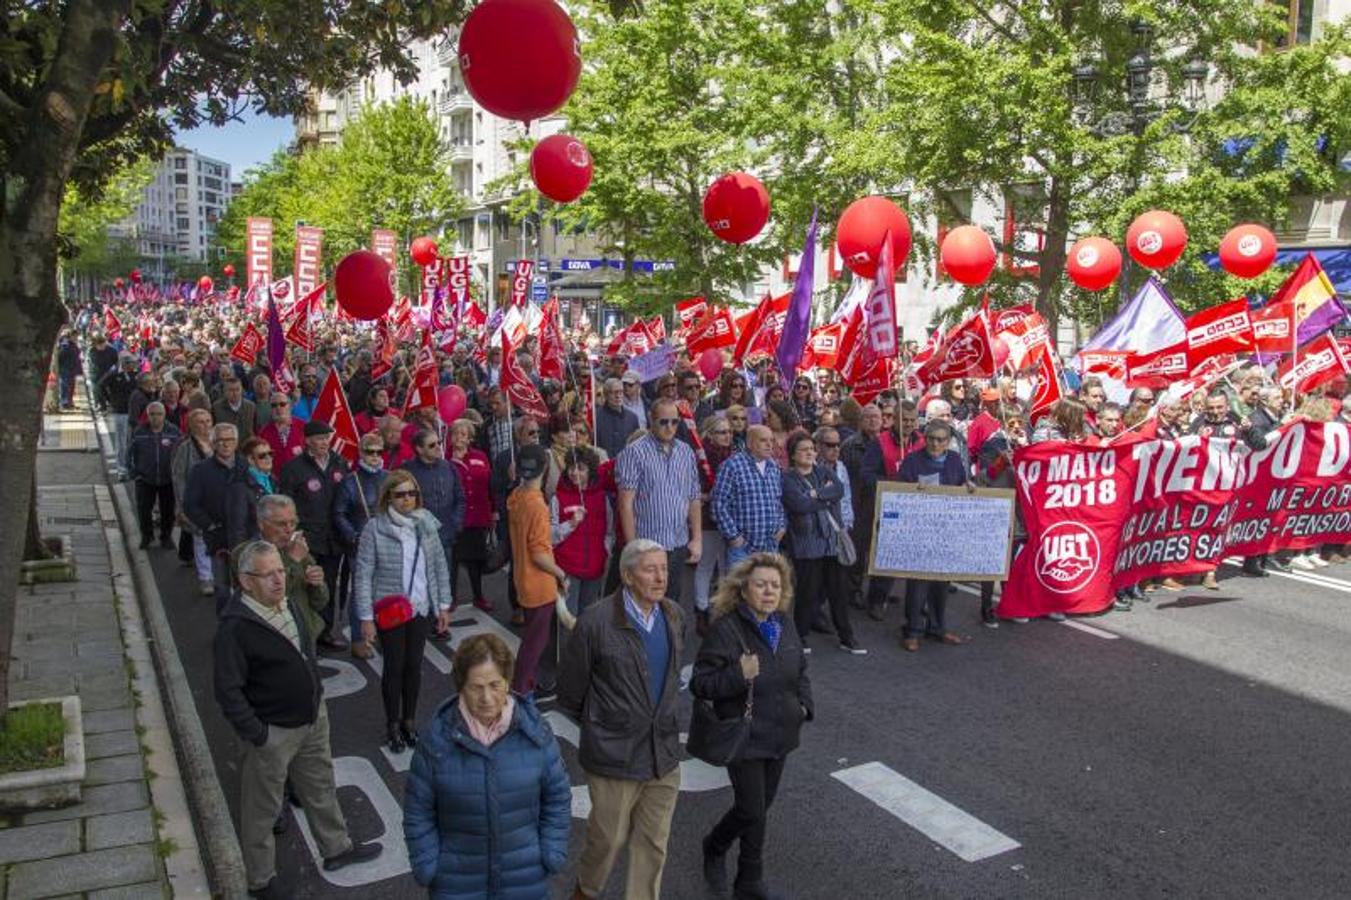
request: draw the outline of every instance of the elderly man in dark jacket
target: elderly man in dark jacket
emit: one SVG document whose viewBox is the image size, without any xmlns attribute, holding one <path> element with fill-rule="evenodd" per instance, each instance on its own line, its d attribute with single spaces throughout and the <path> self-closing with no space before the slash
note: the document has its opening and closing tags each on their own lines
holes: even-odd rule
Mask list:
<svg viewBox="0 0 1351 900">
<path fill-rule="evenodd" d="M 291 497 L 295 502 L 301 528 L 305 535 L 311 552 L 324 571 L 325 584 L 330 597 L 341 597 L 336 586 L 343 555 L 343 549 L 334 524 L 332 512 L 339 487 L 349 471 L 346 462 L 339 454 L 331 452 L 332 426 L 322 421 L 308 421 L 304 427 L 306 451 L 286 464 L 281 471 L 279 491 Z M 333 632 L 335 604 L 330 603 L 323 613 L 325 629 L 318 639 L 318 646 L 331 650 L 346 649 L 347 644 Z"/>
<path fill-rule="evenodd" d="M 247 478 L 247 464 L 237 453 L 238 439 L 236 426 L 221 423 L 211 429 L 212 456 L 194 465 L 189 471 L 183 509 L 185 515 L 202 536 L 206 551 L 211 558 L 217 614 L 222 613 L 232 590 L 229 554 L 233 538 L 242 539 L 248 532 L 250 523 L 231 520 L 231 505 L 228 501 L 233 484 Z"/>
<path fill-rule="evenodd" d="M 603 389 L 604 403 L 597 407 L 595 414 L 595 445 L 605 450 L 610 459 L 615 459 L 624 448 L 628 437 L 641 427 L 637 416 L 624 405 L 623 382 L 617 378 L 610 378 L 605 381 Z"/>
<path fill-rule="evenodd" d="M 666 551 L 655 541 L 636 539 L 626 545 L 619 560 L 623 589 L 605 601 L 592 604 L 580 616 L 566 648 L 558 679 L 558 707 L 580 721 L 579 761 L 586 774 L 592 805 L 585 844 L 578 862 L 575 898 L 595 898 L 602 894 L 617 855 L 627 842 L 629 851 L 624 897 L 628 900 L 656 900 L 659 896 L 669 831 L 680 782 L 679 719 L 678 715 L 679 669 L 683 651 L 684 621 L 680 608 L 667 598 Z"/>
<path fill-rule="evenodd" d="M 214 640 L 214 689 L 222 712 L 244 744 L 239 820 L 240 844 L 251 896 L 266 898 L 295 896 L 276 879 L 274 827 L 288 775 L 304 807 L 307 821 L 324 858 L 323 870 L 332 871 L 377 857 L 383 848 L 377 844 L 353 845 L 337 800 L 330 746 L 329 723 L 324 701 L 321 675 L 304 615 L 294 599 L 287 599 L 284 563 L 275 547 L 263 540 L 246 545 L 239 553 L 240 596 L 226 607 Z"/>
<path fill-rule="evenodd" d="M 446 460 L 440 439 L 436 431 L 425 429 L 416 432 L 413 441 L 415 457 L 401 466 L 417 480 L 421 493 L 422 506 L 435 516 L 440 525 L 439 535 L 449 570 L 453 571 L 452 548 L 463 525 L 466 504 L 464 491 L 455 467 Z"/>
<path fill-rule="evenodd" d="M 138 521 L 141 533 L 140 548 L 149 548 L 153 533 L 153 511 L 157 501 L 159 508 L 161 545 L 166 548 L 175 547 L 171 535 L 175 519 L 175 502 L 171 466 L 173 452 L 180 438 L 180 433 L 175 426 L 166 423 L 166 412 L 162 403 L 155 401 L 146 406 L 148 424 L 136 428 L 130 440 L 125 466 L 135 480 Z"/>
</svg>

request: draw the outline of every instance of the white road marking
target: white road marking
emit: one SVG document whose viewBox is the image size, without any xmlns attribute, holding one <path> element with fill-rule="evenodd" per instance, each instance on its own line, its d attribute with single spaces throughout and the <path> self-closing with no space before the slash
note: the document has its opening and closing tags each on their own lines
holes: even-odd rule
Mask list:
<svg viewBox="0 0 1351 900">
<path fill-rule="evenodd" d="M 343 660 L 321 657 L 318 661 L 319 667 L 331 669 L 334 673 L 323 678 L 323 688 L 325 699 L 330 700 L 360 692 L 367 684 L 367 679 L 354 665 Z"/>
<path fill-rule="evenodd" d="M 1060 624 L 1103 639 L 1114 640 L 1119 639 L 1119 635 L 1082 622 L 1067 619 Z"/>
<path fill-rule="evenodd" d="M 1019 848 L 1019 843 L 879 762 L 870 762 L 831 773 L 833 777 L 968 862 L 975 862 Z"/>
<path fill-rule="evenodd" d="M 380 750 L 392 770 L 399 773 L 405 773 L 410 769 L 413 753 L 413 749 L 405 749 L 402 753 L 395 754 L 390 751 L 387 744 L 380 744 Z"/>
<path fill-rule="evenodd" d="M 1268 569 L 1269 574 L 1276 576 L 1289 579 L 1346 593 L 1351 593 L 1351 584 L 1341 579 L 1336 578 L 1307 571 L 1295 570 L 1284 572 Z M 1223 561 L 1228 565 L 1240 567 L 1244 561 L 1239 557 L 1228 557 Z"/>
<path fill-rule="evenodd" d="M 411 871 L 403 830 L 402 809 L 371 762 L 366 758 L 348 756 L 333 759 L 336 787 L 354 787 L 363 792 L 380 819 L 385 831 L 373 840 L 382 846 L 383 852 L 370 862 L 352 865 L 334 872 L 325 871 L 322 867 L 322 856 L 309 827 L 303 808 L 294 810 L 302 836 L 315 862 L 319 875 L 336 887 L 357 887 L 400 876 Z"/>
</svg>

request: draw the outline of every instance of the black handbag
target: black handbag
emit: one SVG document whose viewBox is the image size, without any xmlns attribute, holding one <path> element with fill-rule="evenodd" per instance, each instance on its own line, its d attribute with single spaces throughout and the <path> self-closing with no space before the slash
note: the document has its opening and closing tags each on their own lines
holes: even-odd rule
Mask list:
<svg viewBox="0 0 1351 900">
<path fill-rule="evenodd" d="M 486 539 L 488 555 L 484 563 L 484 574 L 492 574 L 502 569 L 511 559 L 510 547 L 508 543 L 500 539 L 494 529 L 489 529 Z"/>
<path fill-rule="evenodd" d="M 694 699 L 688 738 L 686 748 L 690 755 L 713 766 L 725 766 L 739 760 L 749 739 L 753 714 L 754 680 L 750 681 L 743 712 L 738 716 L 726 719 L 719 717 L 713 701 L 702 698 Z M 749 653 L 748 649 L 742 640 L 743 653 Z"/>
</svg>

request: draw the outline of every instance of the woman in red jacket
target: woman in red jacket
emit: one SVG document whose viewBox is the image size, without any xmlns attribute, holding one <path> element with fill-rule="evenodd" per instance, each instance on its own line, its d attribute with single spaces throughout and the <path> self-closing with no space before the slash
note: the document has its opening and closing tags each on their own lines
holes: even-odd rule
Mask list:
<svg viewBox="0 0 1351 900">
<path fill-rule="evenodd" d="M 475 425 L 467 419 L 458 419 L 449 427 L 450 461 L 456 468 L 466 499 L 464 522 L 452 550 L 452 603 L 458 605 L 458 572 L 462 567 L 467 571 L 476 607 L 489 613 L 494 606 L 485 596 L 482 585 L 485 563 L 488 557 L 487 537 L 497 518 L 490 491 L 491 465 L 485 453 L 473 445 Z"/>
<path fill-rule="evenodd" d="M 614 534 L 612 508 L 598 473 L 599 461 L 596 451 L 586 445 L 570 449 L 566 470 L 550 500 L 551 527 L 555 562 L 568 576 L 567 600 L 569 608 L 575 615 L 600 596 Z"/>
</svg>

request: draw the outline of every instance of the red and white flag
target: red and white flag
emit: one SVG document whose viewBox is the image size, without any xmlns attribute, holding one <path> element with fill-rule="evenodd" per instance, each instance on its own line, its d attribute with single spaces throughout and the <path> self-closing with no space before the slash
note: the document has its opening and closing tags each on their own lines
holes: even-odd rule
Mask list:
<svg viewBox="0 0 1351 900">
<path fill-rule="evenodd" d="M 705 314 L 708 308 L 708 304 L 705 297 L 697 296 L 676 303 L 675 310 L 680 324 L 679 331 L 686 331 L 693 327 Z"/>
<path fill-rule="evenodd" d="M 430 407 L 437 408 L 437 392 L 438 384 L 437 369 L 429 332 L 424 331 L 423 338 L 416 357 L 411 381 L 405 401 L 403 412 L 405 418 L 414 410 Z"/>
<path fill-rule="evenodd" d="M 655 344 L 667 340 L 668 336 L 664 319 L 659 315 L 654 316 L 645 323 L 647 330 Z"/>
<path fill-rule="evenodd" d="M 889 229 L 884 237 L 872 289 L 865 304 L 867 337 L 870 350 L 874 356 L 888 358 L 896 356 L 899 350 L 898 330 L 895 315 L 894 286 L 894 266 L 891 233 Z M 984 326 L 988 334 L 988 325 Z"/>
<path fill-rule="evenodd" d="M 283 394 L 290 395 L 295 389 L 297 380 L 286 362 L 285 361 L 274 371 L 272 380 L 275 390 Z"/>
<path fill-rule="evenodd" d="M 272 258 L 273 254 L 273 226 L 270 218 L 250 217 L 246 221 L 246 283 L 250 286 L 271 283 L 273 276 Z"/>
<path fill-rule="evenodd" d="M 798 370 L 817 368 L 835 369 L 840 360 L 841 342 L 845 326 L 843 322 L 821 325 L 811 331 L 808 339 L 806 351 Z"/>
<path fill-rule="evenodd" d="M 1101 375 L 1116 381 L 1124 382 L 1127 377 L 1126 359 L 1130 355 L 1129 351 L 1085 349 L 1078 352 L 1079 370 L 1084 375 Z"/>
<path fill-rule="evenodd" d="M 296 229 L 295 256 L 293 270 L 297 295 L 305 296 L 314 291 L 321 279 L 323 229 L 312 226 L 298 225 Z"/>
<path fill-rule="evenodd" d="M 331 449 L 340 454 L 353 466 L 357 463 L 359 455 L 359 434 L 353 415 L 337 374 L 337 370 L 334 366 L 329 371 L 309 421 L 322 421 L 334 428 Z"/>
<path fill-rule="evenodd" d="M 513 345 L 507 333 L 503 330 L 501 339 L 503 354 L 500 386 L 507 395 L 510 405 L 532 415 L 540 422 L 546 422 L 549 418 L 549 411 L 538 391 L 527 375 L 521 370 L 516 360 Z"/>
<path fill-rule="evenodd" d="M 555 297 L 546 302 L 543 307 L 539 336 L 539 371 L 541 376 L 563 382 L 566 371 L 566 345 L 559 322 L 559 300 Z"/>
<path fill-rule="evenodd" d="M 1253 351 L 1253 326 L 1247 301 L 1242 298 L 1194 313 L 1186 322 L 1189 369 L 1193 369 L 1209 358 L 1226 354 L 1247 353 Z"/>
<path fill-rule="evenodd" d="M 530 260 L 517 260 L 511 283 L 511 305 L 520 306 L 524 304 L 530 295 L 534 269 L 534 262 Z"/>
<path fill-rule="evenodd" d="M 314 352 L 316 345 L 312 328 L 312 317 L 308 314 L 296 315 L 284 335 L 286 342 L 294 345 L 310 353 Z"/>
<path fill-rule="evenodd" d="M 641 320 L 637 320 L 616 333 L 607 346 L 606 353 L 610 355 L 622 353 L 628 356 L 637 356 L 642 355 L 655 347 L 658 342 L 651 334 L 645 322 Z"/>
<path fill-rule="evenodd" d="M 249 322 L 238 340 L 230 351 L 230 356 L 244 365 L 249 366 L 253 365 L 256 361 L 258 353 L 262 351 L 265 344 L 265 337 L 253 322 Z"/>
<path fill-rule="evenodd" d="M 1297 359 L 1293 356 L 1282 361 L 1277 368 L 1277 378 L 1280 386 L 1297 394 L 1307 394 L 1324 384 L 1351 372 L 1340 345 L 1330 332 L 1325 332 L 1317 338 L 1300 348 Z"/>
<path fill-rule="evenodd" d="M 916 373 L 920 381 L 927 385 L 931 385 L 959 378 L 992 378 L 995 371 L 993 344 L 988 323 L 984 316 L 976 314 L 948 332 L 938 350 Z"/>
<path fill-rule="evenodd" d="M 732 315 L 727 309 L 719 307 L 709 307 L 702 318 L 691 327 L 686 337 L 686 347 L 691 356 L 697 356 L 709 349 L 719 349 L 733 346 L 737 343 Z"/>
<path fill-rule="evenodd" d="M 1064 395 L 1063 385 L 1055 352 L 1053 348 L 1046 344 L 1045 350 L 1037 355 L 1035 378 L 1029 408 L 1029 423 L 1033 423 L 1052 408 Z"/>
<path fill-rule="evenodd" d="M 1295 318 L 1296 307 L 1293 302 L 1285 301 L 1268 305 L 1251 313 L 1253 326 L 1254 348 L 1260 353 L 1272 354 L 1287 353 L 1293 351 L 1296 331 Z"/>
<path fill-rule="evenodd" d="M 733 364 L 740 365 L 745 360 L 762 355 L 774 355 L 792 297 L 789 292 L 776 297 L 765 297 L 753 311 L 736 320 L 738 336 L 733 355 Z"/>
<path fill-rule="evenodd" d="M 480 308 L 476 302 L 470 301 L 465 308 L 463 319 L 460 323 L 460 327 L 467 327 L 473 329 L 481 328 L 487 322 L 487 314 Z"/>
<path fill-rule="evenodd" d="M 1035 362 L 1030 357 L 1049 344 L 1050 334 L 1049 327 L 1043 316 L 1027 307 L 1018 307 L 994 314 L 991 331 L 995 338 L 1004 341 L 1009 350 L 1007 364 L 1016 372 Z"/>
<path fill-rule="evenodd" d="M 445 260 L 438 257 L 429 265 L 420 267 L 421 273 L 421 306 L 426 306 L 431 304 L 437 296 L 445 282 L 444 275 Z"/>
<path fill-rule="evenodd" d="M 1126 360 L 1126 385 L 1131 388 L 1147 387 L 1157 390 L 1165 388 L 1172 382 L 1187 377 L 1191 370 L 1188 360 L 1187 341 L 1180 342 L 1149 353 L 1140 354 L 1130 353 Z"/>
<path fill-rule="evenodd" d="M 105 309 L 104 334 L 110 342 L 118 340 L 122 337 L 122 324 L 111 308 Z"/>
<path fill-rule="evenodd" d="M 391 312 L 392 330 L 397 341 L 401 343 L 411 342 L 417 335 L 417 327 L 412 314 L 411 302 L 407 296 L 401 296 L 396 302 Z"/>
</svg>

